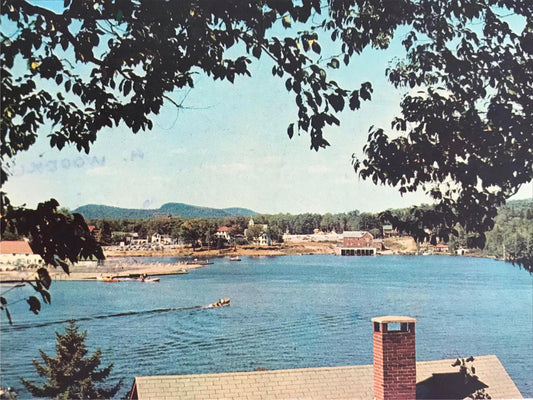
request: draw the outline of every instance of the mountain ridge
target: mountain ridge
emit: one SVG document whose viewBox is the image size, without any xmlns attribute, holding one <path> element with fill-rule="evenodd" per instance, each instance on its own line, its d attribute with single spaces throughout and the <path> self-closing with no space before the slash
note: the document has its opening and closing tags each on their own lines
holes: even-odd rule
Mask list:
<svg viewBox="0 0 533 400">
<path fill-rule="evenodd" d="M 163 204 L 160 208 L 154 209 L 146 209 L 126 208 L 96 204 L 89 204 L 78 207 L 70 212 L 82 214 L 86 219 L 99 219 L 103 218 L 118 219 L 144 219 L 170 215 L 175 216 L 180 216 L 187 219 L 198 218 L 217 218 L 228 217 L 257 215 L 258 213 L 252 210 L 238 207 L 224 208 L 223 209 L 191 205 L 183 203 L 177 203 L 171 202 Z"/>
</svg>

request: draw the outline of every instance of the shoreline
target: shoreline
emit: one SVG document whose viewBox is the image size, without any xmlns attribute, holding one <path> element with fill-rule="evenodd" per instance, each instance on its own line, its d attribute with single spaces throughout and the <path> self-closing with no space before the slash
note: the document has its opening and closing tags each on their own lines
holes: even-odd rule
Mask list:
<svg viewBox="0 0 533 400">
<path fill-rule="evenodd" d="M 234 248 L 216 249 L 210 249 L 202 248 L 195 250 L 189 247 L 170 247 L 163 250 L 122 250 L 116 247 L 108 247 L 104 248 L 105 255 L 110 258 L 123 257 L 171 257 L 196 258 L 200 259 L 231 256 L 270 256 L 293 255 L 334 254 L 337 243 L 329 242 L 291 242 L 266 246 L 240 245 Z"/>
<path fill-rule="evenodd" d="M 87 262 L 83 261 L 71 267 L 70 274 L 66 274 L 61 268 L 47 267 L 49 274 L 53 281 L 100 281 L 104 277 L 116 278 L 126 280 L 133 279 L 141 274 L 145 274 L 149 276 L 158 276 L 187 274 L 190 270 L 207 266 L 202 260 L 213 258 L 218 258 L 234 256 L 266 256 L 270 257 L 288 255 L 334 254 L 335 245 L 330 243 L 314 243 L 282 245 L 276 245 L 267 247 L 243 246 L 237 247 L 237 252 L 233 249 L 213 250 L 202 249 L 194 251 L 190 248 L 180 248 L 160 250 L 147 250 L 125 251 L 110 247 L 104 247 L 104 253 L 106 257 L 105 265 L 97 266 L 95 262 Z M 12 283 L 35 280 L 36 274 L 36 268 L 7 271 L 0 271 L 0 283 Z M 172 257 L 189 258 L 194 260 L 188 262 L 184 260 L 177 263 L 147 263 L 139 262 L 133 263 L 119 262 L 134 257 Z"/>
<path fill-rule="evenodd" d="M 158 276 L 187 274 L 190 270 L 203 267 L 206 265 L 198 263 L 199 264 L 178 263 L 174 264 L 160 263 L 137 263 L 133 264 L 119 263 L 111 263 L 108 265 L 98 266 L 93 261 L 90 266 L 85 263 L 71 267 L 70 274 L 66 274 L 60 267 L 49 267 L 48 271 L 52 281 L 102 281 L 102 277 L 111 278 L 115 278 L 125 280 L 134 280 L 142 274 L 150 276 Z M 25 269 L 13 271 L 0 271 L 0 283 L 14 283 L 24 281 L 34 281 L 37 274 L 35 269 Z"/>
<path fill-rule="evenodd" d="M 306 242 L 290 242 L 267 247 L 257 246 L 238 246 L 234 248 L 218 250 L 199 249 L 194 251 L 190 248 L 183 247 L 160 250 L 142 250 L 126 251 L 111 247 L 104 248 L 106 263 L 97 267 L 96 262 L 81 262 L 71 268 L 70 274 L 66 274 L 61 268 L 48 268 L 51 279 L 57 281 L 100 281 L 104 277 L 132 280 L 142 274 L 150 276 L 158 276 L 186 274 L 191 270 L 209 265 L 201 261 L 211 258 L 221 258 L 234 256 L 255 257 L 274 257 L 288 255 L 303 255 L 336 254 L 335 249 L 338 243 L 328 242 Z M 36 274 L 36 268 L 10 271 L 0 271 L 0 283 L 12 283 L 35 280 Z M 120 262 L 133 257 L 179 257 L 185 259 L 176 263 L 168 263 Z M 378 255 L 415 255 L 416 253 L 413 248 L 414 243 L 409 243 L 379 252 Z M 465 256 L 476 257 L 481 257 L 483 255 L 473 252 Z M 186 262 L 187 258 L 195 260 Z M 451 255 L 438 253 L 435 255 Z"/>
</svg>

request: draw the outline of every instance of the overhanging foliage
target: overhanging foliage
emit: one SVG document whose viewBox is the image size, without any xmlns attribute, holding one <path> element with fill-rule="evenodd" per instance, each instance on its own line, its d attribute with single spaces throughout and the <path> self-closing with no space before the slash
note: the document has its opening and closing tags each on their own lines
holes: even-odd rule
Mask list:
<svg viewBox="0 0 533 400">
<path fill-rule="evenodd" d="M 533 177 L 533 107 L 533 2 L 518 0 L 307 0 L 296 2 L 288 0 L 160 1 L 155 8 L 152 2 L 133 0 L 65 0 L 63 7 L 51 10 L 46 2 L 23 0 L 2 0 L 2 23 L 14 27 L 12 33 L 1 32 L 2 113 L 1 118 L 1 184 L 9 178 L 9 159 L 31 147 L 46 125 L 51 123 L 50 145 L 59 149 L 71 144 L 88 153 L 100 130 L 124 125 L 135 133 L 152 128 L 152 120 L 166 101 L 182 107 L 171 95 L 178 89 L 193 88 L 197 73 L 233 83 L 236 76 L 250 76 L 249 64 L 264 56 L 272 61 L 272 74 L 279 77 L 296 102 L 297 115 L 286 131 L 290 138 L 296 133 L 308 133 L 312 150 L 330 145 L 324 136 L 324 127 L 340 124 L 339 113 L 346 109 L 358 110 L 362 101 L 372 100 L 372 83 L 354 81 L 352 88 L 344 88 L 328 77 L 328 71 L 347 65 L 368 46 L 385 50 L 400 27 L 410 29 L 403 41 L 407 57 L 385 72 L 392 85 L 409 90 L 401 104 L 402 112 L 392 123 L 391 131 L 378 127 L 371 128 L 363 159 L 354 159 L 354 168 L 362 178 L 397 187 L 401 193 L 422 189 L 436 200 L 432 223 L 448 233 L 457 222 L 479 234 L 482 245 L 484 232 L 492 227 L 497 207 Z M 322 46 L 325 37 L 339 44 L 340 54 L 321 61 Z M 97 247 L 84 242 L 76 253 L 66 250 L 53 259 L 99 253 Z M 21 223 L 3 196 L 2 223 Z M 30 220 L 35 226 L 33 239 L 39 244 L 44 219 Z M 510 15 L 519 22 L 513 28 L 505 21 Z M 287 28 L 285 38 L 272 34 Z M 46 90 L 46 81 L 60 90 Z M 306 27 L 297 33 L 292 25 Z"/>
</svg>

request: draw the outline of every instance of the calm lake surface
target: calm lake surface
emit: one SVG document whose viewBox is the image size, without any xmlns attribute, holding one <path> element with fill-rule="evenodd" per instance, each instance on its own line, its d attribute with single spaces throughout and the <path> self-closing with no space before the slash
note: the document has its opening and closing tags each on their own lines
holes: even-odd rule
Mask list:
<svg viewBox="0 0 533 400">
<path fill-rule="evenodd" d="M 372 317 L 384 315 L 405 315 L 417 318 L 417 357 L 418 361 L 492 354 L 497 355 L 525 398 L 533 396 L 533 277 L 525 271 L 499 261 L 471 258 L 440 256 L 412 256 L 346 257 L 324 255 L 265 258 L 243 258 L 241 262 L 231 262 L 227 259 L 214 259 L 214 264 L 183 275 L 162 277 L 160 283 L 143 283 L 132 281 L 114 283 L 92 282 L 54 282 L 52 288 L 52 306 L 45 305 L 38 317 L 31 314 L 23 300 L 10 308 L 15 326 L 9 327 L 3 317 L 0 332 L 2 385 L 18 388 L 21 400 L 29 395 L 21 389 L 18 377 L 38 379 L 30 359 L 39 358 L 39 349 L 55 356 L 55 331 L 63 332 L 67 319 L 76 318 L 80 327 L 88 332 L 87 342 L 91 355 L 98 346 L 103 350 L 102 366 L 114 362 L 111 380 L 125 378 L 119 397 L 130 390 L 135 375 L 186 374 L 253 370 L 259 367 L 270 369 L 372 364 Z M 206 309 L 192 307 L 211 303 L 222 297 L 231 297 L 231 307 Z M 6 296 L 11 303 L 32 292 L 29 288 L 11 290 Z M 173 262 L 168 258 L 148 260 Z"/>
</svg>

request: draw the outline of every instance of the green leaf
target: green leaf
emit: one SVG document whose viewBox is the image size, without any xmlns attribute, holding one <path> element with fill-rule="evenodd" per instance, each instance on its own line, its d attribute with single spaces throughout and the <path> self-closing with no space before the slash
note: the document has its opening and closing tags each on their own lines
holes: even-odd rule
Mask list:
<svg viewBox="0 0 533 400">
<path fill-rule="evenodd" d="M 37 315 L 40 312 L 41 308 L 41 304 L 39 300 L 34 296 L 30 296 L 27 300 L 27 304 L 28 303 L 30 307 L 30 311 Z"/>
<path fill-rule="evenodd" d="M 350 56 L 347 54 L 345 54 L 343 58 L 344 64 L 347 65 L 348 65 L 350 60 Z"/>
<path fill-rule="evenodd" d="M 322 53 L 321 52 L 321 48 L 318 42 L 319 41 L 315 41 L 317 40 L 313 41 L 311 47 L 314 52 L 318 54 Z"/>
<path fill-rule="evenodd" d="M 352 111 L 360 108 L 360 102 L 358 92 L 357 90 L 353 91 L 350 97 L 349 106 Z"/>
<path fill-rule="evenodd" d="M 328 63 L 328 66 L 334 69 L 338 69 L 340 67 L 340 63 L 338 59 L 334 58 Z"/>
<path fill-rule="evenodd" d="M 373 90 L 371 85 L 370 82 L 366 82 L 362 84 L 361 83 L 360 93 L 359 91 L 361 99 L 366 100 L 371 100 L 371 94 Z"/>
<path fill-rule="evenodd" d="M 338 95 L 331 95 L 327 97 L 329 101 L 330 105 L 331 104 L 335 111 L 339 112 L 343 110 L 344 106 L 344 99 L 342 96 Z"/>
<path fill-rule="evenodd" d="M 50 289 L 49 288 L 51 284 L 51 278 L 46 268 L 39 268 L 37 272 L 38 274 L 39 280 L 46 289 Z"/>
<path fill-rule="evenodd" d="M 287 134 L 291 140 L 294 134 L 294 123 L 291 123 L 288 128 L 287 130 Z"/>
<path fill-rule="evenodd" d="M 285 83 L 285 84 L 287 91 L 291 91 L 292 87 L 292 79 L 290 78 L 288 78 Z"/>
<path fill-rule="evenodd" d="M 69 265 L 63 261 L 59 260 L 57 260 L 57 262 L 62 268 L 65 273 L 69 274 Z"/>
<path fill-rule="evenodd" d="M 255 46 L 252 48 L 252 52 L 253 56 L 257 58 L 258 59 L 260 58 L 262 51 L 261 47 L 259 46 Z"/>
<path fill-rule="evenodd" d="M 50 293 L 46 290 L 42 289 L 44 290 L 40 290 L 40 293 L 42 297 L 44 302 L 47 304 L 51 304 L 51 297 Z"/>
<path fill-rule="evenodd" d="M 127 96 L 131 90 L 132 86 L 132 82 L 130 80 L 126 80 L 124 84 L 124 95 Z"/>
<path fill-rule="evenodd" d="M 78 96 L 80 96 L 82 92 L 82 87 L 79 83 L 75 83 L 72 88 L 73 93 L 77 95 Z"/>
</svg>

